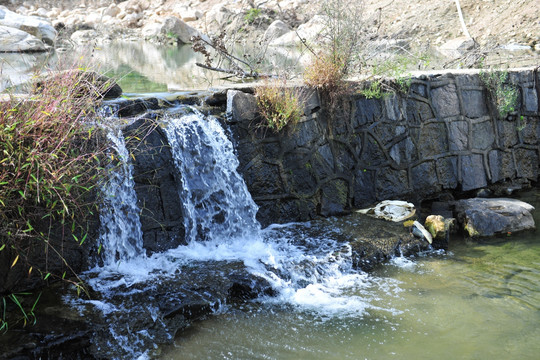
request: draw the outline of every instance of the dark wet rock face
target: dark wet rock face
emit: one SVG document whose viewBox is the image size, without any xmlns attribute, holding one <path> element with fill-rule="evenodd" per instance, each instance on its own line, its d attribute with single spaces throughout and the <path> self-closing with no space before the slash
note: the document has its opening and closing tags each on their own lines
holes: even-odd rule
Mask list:
<svg viewBox="0 0 540 360">
<path fill-rule="evenodd" d="M 122 285 L 116 288 L 114 294 L 97 293 L 92 292 L 92 302 L 82 302 L 75 299 L 73 290 L 56 288 L 44 295 L 36 314 L 38 318 L 36 325 L 23 330 L 16 326 L 0 339 L 1 350 L 0 359 L 108 359 L 112 358 L 129 359 L 139 357 L 129 349 L 154 349 L 154 344 L 171 344 L 177 332 L 189 327 L 191 323 L 210 315 L 224 305 L 241 303 L 263 294 L 273 294 L 270 285 L 264 280 L 248 273 L 241 262 L 208 262 L 193 264 L 181 268 L 178 274 L 147 283 L 142 283 L 129 286 Z M 76 305 L 69 307 L 64 306 L 59 296 L 67 296 Z"/>
<path fill-rule="evenodd" d="M 178 186 L 179 180 L 175 169 L 171 152 L 165 133 L 157 121 L 148 116 L 137 120 L 126 127 L 123 131 L 126 142 L 126 146 L 133 156 L 133 177 L 135 184 L 135 191 L 137 195 L 137 204 L 141 212 L 140 217 L 143 235 L 143 246 L 149 255 L 155 252 L 159 252 L 176 247 L 181 244 L 185 244 L 185 236 L 183 206 L 178 193 Z"/>
</svg>

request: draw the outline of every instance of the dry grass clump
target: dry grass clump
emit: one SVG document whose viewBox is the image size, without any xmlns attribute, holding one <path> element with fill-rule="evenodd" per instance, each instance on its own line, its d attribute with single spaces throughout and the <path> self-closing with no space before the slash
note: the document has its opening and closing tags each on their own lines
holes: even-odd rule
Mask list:
<svg viewBox="0 0 540 360">
<path fill-rule="evenodd" d="M 266 81 L 263 85 L 255 87 L 255 95 L 257 99 L 258 110 L 263 120 L 262 126 L 271 130 L 278 132 L 288 125 L 294 125 L 298 123 L 302 115 L 303 111 L 301 103 L 301 97 L 297 89 L 286 86 L 285 80 L 275 80 L 273 81 Z"/>
</svg>

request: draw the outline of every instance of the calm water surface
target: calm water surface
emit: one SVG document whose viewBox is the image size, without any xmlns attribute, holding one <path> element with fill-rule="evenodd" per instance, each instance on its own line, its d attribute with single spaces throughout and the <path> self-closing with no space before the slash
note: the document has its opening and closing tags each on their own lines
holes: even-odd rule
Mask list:
<svg viewBox="0 0 540 360">
<path fill-rule="evenodd" d="M 540 358 L 540 238 L 536 233 L 489 240 L 483 243 L 454 239 L 449 252 L 429 254 L 413 259 L 398 258 L 380 267 L 368 277 L 370 284 L 355 294 L 365 298 L 366 308 L 355 315 L 303 309 L 266 302 L 246 305 L 243 309 L 231 309 L 196 324 L 176 340 L 176 346 L 163 350 L 161 359 L 536 359 Z M 533 200 L 538 205 L 538 197 L 534 196 Z"/>
</svg>

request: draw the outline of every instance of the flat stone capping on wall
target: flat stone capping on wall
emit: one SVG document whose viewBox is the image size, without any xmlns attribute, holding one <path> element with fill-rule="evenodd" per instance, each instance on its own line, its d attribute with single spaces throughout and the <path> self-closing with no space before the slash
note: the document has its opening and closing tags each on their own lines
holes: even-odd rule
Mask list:
<svg viewBox="0 0 540 360">
<path fill-rule="evenodd" d="M 386 95 L 379 99 L 368 99 L 358 94 L 352 94 L 341 102 L 334 113 L 329 113 L 314 90 L 306 97 L 304 115 L 299 123 L 278 133 L 262 130 L 255 125 L 259 122 L 254 95 L 237 90 L 229 90 L 227 105 L 230 127 L 235 138 L 242 172 L 253 197 L 260 207 L 259 218 L 264 223 L 306 220 L 319 215 L 333 215 L 343 213 L 353 208 L 361 208 L 385 199 L 400 199 L 418 202 L 444 192 L 464 192 L 513 181 L 525 183 L 538 179 L 540 121 L 540 76 L 536 68 L 508 70 L 507 80 L 499 86 L 514 89 L 517 93 L 514 109 L 503 118 L 499 114 L 493 91 L 484 84 L 480 70 L 452 71 L 440 73 L 418 73 L 413 76 L 408 94 L 395 93 Z"/>
</svg>

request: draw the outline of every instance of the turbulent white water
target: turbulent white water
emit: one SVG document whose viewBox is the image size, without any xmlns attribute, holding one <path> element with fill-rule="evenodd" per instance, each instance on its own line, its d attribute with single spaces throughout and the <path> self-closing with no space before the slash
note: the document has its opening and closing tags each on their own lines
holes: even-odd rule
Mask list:
<svg viewBox="0 0 540 360">
<path fill-rule="evenodd" d="M 181 177 L 182 183 L 179 193 L 184 205 L 186 235 L 189 242 L 205 239 L 225 239 L 251 236 L 258 233 L 260 227 L 255 217 L 258 209 L 251 197 L 243 180 L 237 170 L 239 163 L 234 153 L 233 147 L 217 120 L 212 117 L 205 117 L 200 113 L 194 110 L 193 114 L 170 118 L 166 131 L 177 170 Z"/>
<path fill-rule="evenodd" d="M 118 166 L 109 167 L 109 177 L 107 182 L 102 185 L 103 199 L 100 214 L 101 229 L 99 242 L 102 246 L 104 261 L 107 265 L 114 265 L 121 261 L 127 261 L 143 253 L 142 244 L 142 232 L 132 174 L 132 166 L 129 161 L 129 155 L 120 129 L 108 132 L 108 137 L 116 154 L 111 154 L 118 159 Z"/>
</svg>

